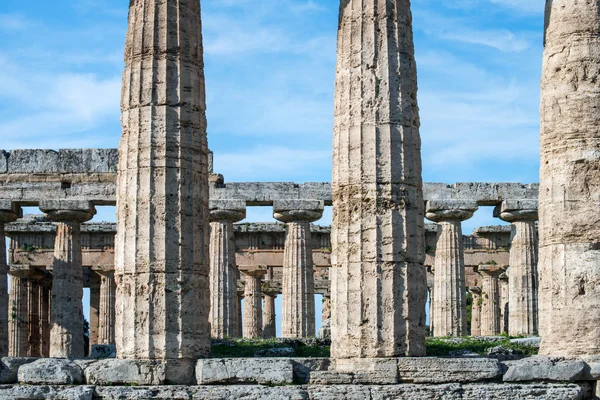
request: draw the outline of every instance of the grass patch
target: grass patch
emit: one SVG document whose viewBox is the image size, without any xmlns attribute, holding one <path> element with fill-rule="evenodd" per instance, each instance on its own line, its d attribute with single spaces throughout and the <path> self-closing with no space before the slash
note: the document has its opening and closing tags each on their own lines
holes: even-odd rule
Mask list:
<svg viewBox="0 0 600 400">
<path fill-rule="evenodd" d="M 469 337 L 459 338 L 438 338 L 428 337 L 426 341 L 426 350 L 427 356 L 442 357 L 447 357 L 462 352 L 470 352 L 486 356 L 488 349 L 498 346 L 502 346 L 506 348 L 518 350 L 525 355 L 536 355 L 538 352 L 538 348 L 511 343 L 509 337 L 505 335 L 505 339 L 496 341 L 486 341 L 481 339 L 477 339 Z"/>
</svg>

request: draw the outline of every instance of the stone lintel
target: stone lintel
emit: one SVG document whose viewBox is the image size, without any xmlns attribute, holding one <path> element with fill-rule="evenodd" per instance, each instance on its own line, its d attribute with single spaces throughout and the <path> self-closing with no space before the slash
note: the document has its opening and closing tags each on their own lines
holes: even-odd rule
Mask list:
<svg viewBox="0 0 600 400">
<path fill-rule="evenodd" d="M 38 280 L 51 277 L 51 274 L 47 270 L 42 268 L 36 267 L 26 264 L 11 264 L 9 267 L 9 275 L 19 278 Z"/>
<path fill-rule="evenodd" d="M 498 234 L 507 233 L 511 234 L 511 228 L 510 226 L 502 225 L 499 225 L 495 226 L 488 226 L 478 227 L 473 230 L 473 235 L 480 236 Z"/>
</svg>

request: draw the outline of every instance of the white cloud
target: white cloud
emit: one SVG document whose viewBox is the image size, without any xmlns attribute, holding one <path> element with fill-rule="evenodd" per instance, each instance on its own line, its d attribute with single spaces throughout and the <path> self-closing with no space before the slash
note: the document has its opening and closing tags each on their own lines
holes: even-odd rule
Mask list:
<svg viewBox="0 0 600 400">
<path fill-rule="evenodd" d="M 21 14 L 0 14 L 0 30 L 9 31 L 20 31 L 29 28 L 34 25 L 34 23 Z"/>
<path fill-rule="evenodd" d="M 515 9 L 523 12 L 530 13 L 544 13 L 545 0 L 488 0 L 492 3 Z"/>
</svg>

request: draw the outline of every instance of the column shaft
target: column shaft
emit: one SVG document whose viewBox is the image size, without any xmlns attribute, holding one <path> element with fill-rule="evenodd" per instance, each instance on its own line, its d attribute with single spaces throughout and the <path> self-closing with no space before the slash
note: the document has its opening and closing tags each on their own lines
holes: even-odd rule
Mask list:
<svg viewBox="0 0 600 400">
<path fill-rule="evenodd" d="M 598 85 L 600 78 L 600 6 L 597 1 L 547 0 L 546 15 L 545 44 L 541 86 L 541 158 L 539 212 L 540 251 L 539 256 L 539 306 L 541 346 L 539 354 L 557 356 L 600 355 L 600 211 L 600 129 L 600 92 Z"/>
<path fill-rule="evenodd" d="M 517 221 L 513 223 L 510 256 L 509 293 L 509 332 L 511 336 L 528 335 L 535 335 L 538 331 L 538 283 L 537 260 L 537 237 L 535 221 Z"/>
<path fill-rule="evenodd" d="M 482 300 L 481 311 L 480 334 L 483 336 L 499 335 L 501 331 L 500 308 L 500 299 L 498 275 L 495 273 L 481 272 L 482 278 Z"/>
<path fill-rule="evenodd" d="M 236 331 L 236 335 L 235 337 L 239 338 L 243 337 L 243 329 L 244 327 L 242 315 L 245 311 L 243 307 L 242 301 L 245 297 L 243 296 L 238 295 L 237 300 L 238 298 L 237 316 Z"/>
<path fill-rule="evenodd" d="M 98 344 L 115 344 L 115 299 L 116 287 L 114 277 L 114 272 L 109 271 L 99 273 L 101 278 L 99 307 Z"/>
<path fill-rule="evenodd" d="M 6 241 L 4 227 L 4 222 L 0 220 L 0 358 L 8 356 L 9 350 L 9 303 L 8 282 L 7 275 L 8 271 L 7 260 Z"/>
<path fill-rule="evenodd" d="M 49 357 L 50 341 L 50 303 L 51 291 L 50 287 L 41 285 L 40 288 L 40 334 L 41 338 L 40 351 L 42 357 Z"/>
<path fill-rule="evenodd" d="M 323 322 L 331 318 L 331 300 L 330 296 L 323 295 L 322 308 L 322 322 Z"/>
<path fill-rule="evenodd" d="M 471 336 L 481 336 L 481 309 L 483 301 L 481 294 L 481 290 L 471 290 L 472 297 L 473 301 L 472 305 L 471 324 Z"/>
<path fill-rule="evenodd" d="M 314 283 L 312 249 L 310 222 L 306 221 L 288 222 L 284 254 L 282 284 L 282 338 L 302 338 L 315 336 L 315 322 Z"/>
<path fill-rule="evenodd" d="M 417 356 L 425 354 L 425 322 L 426 280 L 424 262 L 422 182 L 418 108 L 416 98 L 417 89 L 410 2 L 406 0 L 382 3 L 378 0 L 349 0 L 341 2 L 339 24 L 334 120 L 333 164 L 332 285 L 332 358 Z"/>
<path fill-rule="evenodd" d="M 50 357 L 63 358 L 75 358 L 84 356 L 84 337 L 82 300 L 83 292 L 83 275 L 80 236 L 80 222 L 58 222 L 54 251 L 54 257 L 52 266 L 53 278 L 50 320 L 51 329 L 50 336 Z"/>
<path fill-rule="evenodd" d="M 433 336 L 439 337 L 450 336 L 465 336 L 467 332 L 466 305 L 466 293 L 464 269 L 464 256 L 462 230 L 460 221 L 443 221 L 438 223 L 438 233 L 435 257 L 434 291 L 436 294 L 433 303 L 434 327 Z"/>
<path fill-rule="evenodd" d="M 263 338 L 276 338 L 276 319 L 275 304 L 276 294 L 270 295 L 265 294 L 264 297 L 263 323 Z"/>
<path fill-rule="evenodd" d="M 29 315 L 27 307 L 28 303 L 28 294 L 29 286 L 27 280 L 19 277 L 11 276 L 11 283 L 9 307 L 9 357 L 27 357 L 28 343 Z"/>
<path fill-rule="evenodd" d="M 89 336 L 90 355 L 91 353 L 91 347 L 95 344 L 100 344 L 99 339 L 100 307 L 101 285 L 101 276 L 95 271 L 90 271 L 90 307 Z"/>
<path fill-rule="evenodd" d="M 211 324 L 211 334 L 213 338 L 231 338 L 237 336 L 237 309 L 238 305 L 237 290 L 237 274 L 235 260 L 235 246 L 232 222 L 224 220 L 210 223 L 211 232 L 210 243 L 210 283 L 211 305 L 209 320 Z"/>
<path fill-rule="evenodd" d="M 125 49 L 125 65 L 121 103 L 123 132 L 119 147 L 119 163 L 117 181 L 117 230 L 115 254 L 115 279 L 117 283 L 115 337 L 119 359 L 197 359 L 210 353 L 208 258 L 209 226 L 208 215 L 208 167 L 206 131 L 204 70 L 201 27 L 200 2 L 196 0 L 140 0 L 130 2 L 129 21 Z"/>
<path fill-rule="evenodd" d="M 243 334 L 245 338 L 262 338 L 262 304 L 261 281 L 261 277 L 247 275 L 246 278 L 244 300 L 244 330 Z"/>
<path fill-rule="evenodd" d="M 41 357 L 41 327 L 40 323 L 41 319 L 40 308 L 40 286 L 36 281 L 32 280 L 30 283 L 28 294 L 29 331 L 28 338 L 28 355 L 31 357 Z"/>
</svg>

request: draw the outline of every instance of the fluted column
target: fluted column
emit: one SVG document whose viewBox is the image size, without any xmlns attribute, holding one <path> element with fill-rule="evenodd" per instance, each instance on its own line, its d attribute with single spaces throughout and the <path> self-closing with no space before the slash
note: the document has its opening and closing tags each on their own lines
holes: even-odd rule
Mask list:
<svg viewBox="0 0 600 400">
<path fill-rule="evenodd" d="M 99 339 L 100 309 L 101 283 L 101 275 L 96 271 L 90 271 L 90 275 L 89 279 L 90 283 L 90 305 L 89 314 L 90 318 L 89 323 L 89 353 L 92 354 L 92 347 L 97 344 L 100 344 Z"/>
<path fill-rule="evenodd" d="M 115 246 L 115 279 L 117 284 L 115 336 L 118 357 L 125 359 L 177 359 L 192 365 L 195 359 L 210 355 L 210 332 L 208 317 L 210 307 L 208 254 L 209 232 L 208 207 L 208 168 L 206 131 L 204 69 L 199 0 L 139 0 L 130 2 L 121 103 L 123 132 L 119 147 L 119 162 L 117 178 L 117 232 Z"/>
<path fill-rule="evenodd" d="M 236 335 L 235 337 L 239 338 L 243 337 L 243 320 L 242 316 L 244 311 L 242 301 L 244 297 L 243 293 L 238 292 L 237 299 L 238 302 L 236 324 Z"/>
<path fill-rule="evenodd" d="M 40 286 L 40 330 L 41 342 L 40 346 L 41 350 L 41 357 L 49 357 L 50 347 L 50 320 L 49 322 L 50 314 L 50 304 L 51 290 L 50 286 L 48 284 Z"/>
<path fill-rule="evenodd" d="M 7 275 L 8 271 L 6 241 L 4 229 L 5 224 L 16 220 L 18 216 L 16 211 L 10 202 L 0 201 L 0 358 L 8 356 L 9 350 L 9 303 L 8 282 Z"/>
<path fill-rule="evenodd" d="M 85 353 L 84 345 L 83 308 L 82 302 L 83 292 L 83 272 L 80 233 L 80 224 L 91 219 L 96 212 L 94 208 L 89 202 L 81 201 L 49 201 L 40 203 L 40 208 L 50 220 L 57 222 L 57 226 L 52 267 L 53 281 L 51 294 L 50 329 L 50 357 L 61 358 L 72 358 L 83 357 Z"/>
<path fill-rule="evenodd" d="M 263 338 L 276 338 L 276 321 L 275 300 L 277 296 L 277 293 L 269 292 L 271 294 L 264 294 L 263 325 Z"/>
<path fill-rule="evenodd" d="M 500 302 L 501 333 L 508 333 L 509 329 L 509 281 L 508 268 L 506 271 L 500 274 L 498 278 L 499 282 Z"/>
<path fill-rule="evenodd" d="M 409 0 L 382 2 L 378 0 L 346 0 L 341 2 L 339 24 L 335 97 L 333 155 L 332 294 L 332 358 L 416 356 L 425 355 L 425 321 L 426 285 L 424 262 L 422 181 L 416 75 L 410 6 Z"/>
<path fill-rule="evenodd" d="M 481 310 L 483 301 L 482 296 L 482 291 L 481 287 L 470 287 L 469 292 L 471 293 L 473 301 L 472 305 L 471 332 L 471 336 L 481 336 Z"/>
<path fill-rule="evenodd" d="M 323 201 L 299 200 L 281 201 L 274 202 L 274 218 L 287 224 L 287 229 L 284 255 L 282 279 L 282 338 L 302 338 L 315 336 L 315 319 L 314 282 L 311 223 L 321 218 L 324 208 Z"/>
<path fill-rule="evenodd" d="M 29 284 L 27 280 L 19 276 L 11 275 L 11 281 L 9 305 L 9 357 L 26 357 L 28 354 L 28 344 L 29 322 L 28 304 Z"/>
<path fill-rule="evenodd" d="M 427 218 L 438 223 L 438 228 L 435 258 L 434 288 L 435 296 L 433 303 L 433 336 L 437 337 L 454 336 L 466 336 L 468 332 L 467 326 L 465 273 L 464 268 L 464 253 L 462 229 L 461 225 L 462 221 L 471 218 L 478 207 L 475 202 L 459 201 L 431 201 L 427 202 L 426 214 Z"/>
<path fill-rule="evenodd" d="M 262 337 L 262 306 L 261 279 L 265 272 L 264 270 L 257 270 L 253 271 L 242 272 L 245 276 L 244 310 L 244 326 L 243 335 L 244 337 L 253 339 Z"/>
<path fill-rule="evenodd" d="M 221 201 L 210 201 L 210 287 L 211 305 L 209 319 L 211 326 L 211 337 L 216 338 L 231 338 L 237 336 L 237 309 L 238 305 L 237 292 L 237 278 L 236 255 L 233 223 L 240 221 L 246 217 L 246 208 L 245 201 Z"/>
<path fill-rule="evenodd" d="M 490 265 L 479 265 L 478 271 L 482 277 L 482 301 L 480 319 L 481 319 L 480 326 L 481 326 L 480 333 L 483 336 L 499 335 L 501 331 L 500 308 L 499 275 L 504 271 L 501 267 Z"/>
<path fill-rule="evenodd" d="M 330 295 L 323 295 L 322 306 L 322 322 L 323 322 L 331 318 L 331 300 Z"/>
<path fill-rule="evenodd" d="M 598 168 L 600 161 L 600 92 L 598 83 L 600 79 L 600 6 L 597 1 L 547 0 L 546 15 L 545 44 L 541 89 L 541 158 L 539 210 L 540 249 L 539 254 L 539 307 L 541 344 L 540 354 L 557 356 L 600 355 L 600 184 L 600 174 Z"/>
<path fill-rule="evenodd" d="M 98 330 L 98 344 L 115 344 L 115 300 L 116 286 L 114 276 L 114 271 L 97 271 L 101 278 L 100 291 L 99 319 Z"/>
<path fill-rule="evenodd" d="M 514 336 L 525 335 L 534 335 L 538 333 L 538 271 L 537 267 L 538 247 L 536 221 L 538 217 L 537 200 L 520 200 L 518 201 L 505 201 L 495 209 L 495 215 L 503 220 L 511 223 L 510 270 L 508 287 L 509 293 L 509 321 L 508 326 L 510 335 Z"/>
<path fill-rule="evenodd" d="M 28 300 L 28 312 L 29 316 L 28 339 L 28 356 L 33 357 L 41 357 L 41 327 L 40 323 L 41 319 L 40 306 L 40 286 L 36 279 L 32 279 L 29 281 Z"/>
</svg>

